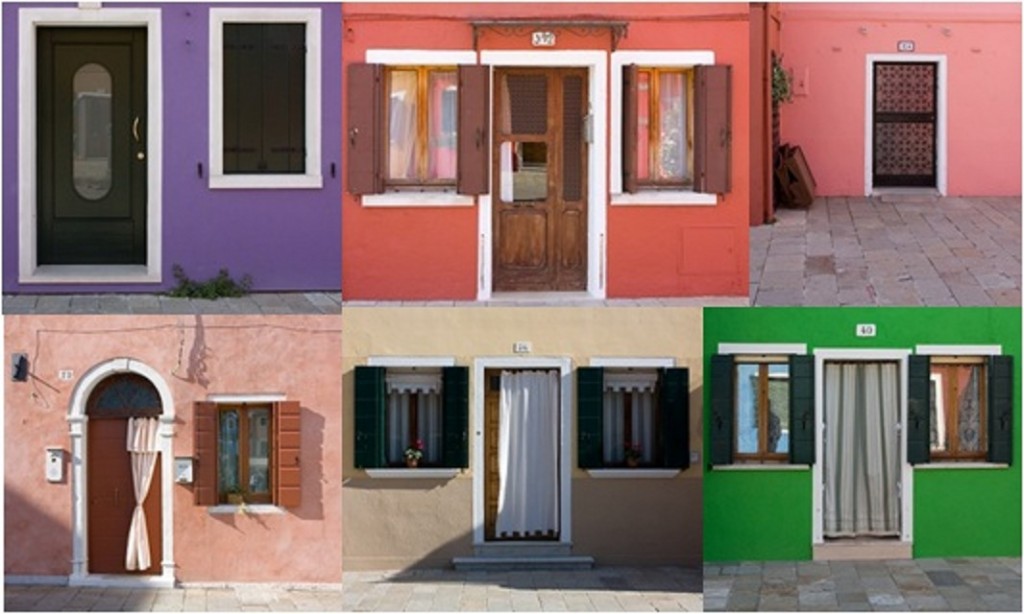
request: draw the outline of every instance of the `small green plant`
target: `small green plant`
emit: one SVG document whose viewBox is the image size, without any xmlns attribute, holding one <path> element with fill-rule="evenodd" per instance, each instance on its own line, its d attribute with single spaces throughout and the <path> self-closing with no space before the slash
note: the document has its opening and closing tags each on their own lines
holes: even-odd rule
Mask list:
<svg viewBox="0 0 1024 614">
<path fill-rule="evenodd" d="M 404 455 L 407 461 L 418 461 L 423 457 L 424 449 L 424 445 L 422 439 L 418 439 L 409 445 L 404 452 Z"/>
<path fill-rule="evenodd" d="M 182 298 L 191 298 L 214 299 L 225 297 L 238 297 L 245 296 L 249 291 L 252 285 L 252 279 L 247 273 L 237 282 L 231 278 L 228 269 L 222 267 L 216 276 L 205 281 L 201 282 L 190 279 L 180 265 L 176 264 L 172 266 L 172 273 L 178 285 L 169 292 L 170 296 Z"/>
<path fill-rule="evenodd" d="M 772 100 L 774 104 L 789 102 L 792 100 L 792 75 L 790 71 L 786 70 L 783 66 L 781 57 L 773 55 L 772 62 Z"/>
</svg>

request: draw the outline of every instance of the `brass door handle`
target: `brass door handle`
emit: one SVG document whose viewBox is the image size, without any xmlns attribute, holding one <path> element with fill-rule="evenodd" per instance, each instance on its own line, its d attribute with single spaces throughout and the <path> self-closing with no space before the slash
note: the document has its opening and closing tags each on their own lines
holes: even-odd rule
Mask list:
<svg viewBox="0 0 1024 614">
<path fill-rule="evenodd" d="M 139 127 L 140 121 L 140 117 L 136 116 L 133 121 L 131 129 L 134 139 L 137 143 L 140 142 Z"/>
</svg>

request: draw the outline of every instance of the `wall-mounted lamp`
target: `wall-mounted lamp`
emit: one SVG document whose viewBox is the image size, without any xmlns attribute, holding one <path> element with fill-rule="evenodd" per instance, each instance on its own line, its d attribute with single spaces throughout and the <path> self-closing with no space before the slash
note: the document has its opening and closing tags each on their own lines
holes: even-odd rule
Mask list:
<svg viewBox="0 0 1024 614">
<path fill-rule="evenodd" d="M 29 363 L 27 354 L 23 353 L 16 353 L 12 355 L 12 362 L 11 377 L 12 381 L 21 382 L 27 381 L 29 373 Z"/>
<path fill-rule="evenodd" d="M 179 484 L 193 484 L 193 457 L 174 457 L 174 481 Z"/>
</svg>

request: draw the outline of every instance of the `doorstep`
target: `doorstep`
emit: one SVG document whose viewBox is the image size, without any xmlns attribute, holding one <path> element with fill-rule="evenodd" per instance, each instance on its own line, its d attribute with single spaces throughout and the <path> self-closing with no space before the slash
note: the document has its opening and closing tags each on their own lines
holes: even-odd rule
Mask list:
<svg viewBox="0 0 1024 614">
<path fill-rule="evenodd" d="M 912 543 L 888 539 L 844 539 L 813 545 L 813 561 L 864 560 L 904 560 L 913 558 Z"/>
</svg>

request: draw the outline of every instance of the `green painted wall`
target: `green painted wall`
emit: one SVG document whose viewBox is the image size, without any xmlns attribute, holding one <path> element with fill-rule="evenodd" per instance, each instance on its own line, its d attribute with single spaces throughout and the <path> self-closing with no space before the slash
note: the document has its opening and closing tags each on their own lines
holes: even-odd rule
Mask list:
<svg viewBox="0 0 1024 614">
<path fill-rule="evenodd" d="M 1009 469 L 931 469 L 914 471 L 914 556 L 1021 556 L 1021 312 L 1019 308 L 799 308 L 707 308 L 704 312 L 705 378 L 710 377 L 710 359 L 720 343 L 806 343 L 810 353 L 817 348 L 913 349 L 918 344 L 944 344 L 1001 345 L 1004 354 L 1013 355 L 1016 375 L 1014 383 L 1014 461 Z M 811 558 L 812 515 L 811 506 L 812 479 L 810 471 L 710 470 L 704 475 L 704 557 L 706 561 L 765 560 L 805 560 Z M 855 326 L 864 322 L 877 325 L 877 337 L 856 338 Z M 710 386 L 704 382 L 704 425 L 710 425 Z M 705 426 L 704 449 L 710 450 L 709 432 Z"/>
</svg>

